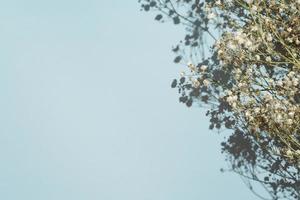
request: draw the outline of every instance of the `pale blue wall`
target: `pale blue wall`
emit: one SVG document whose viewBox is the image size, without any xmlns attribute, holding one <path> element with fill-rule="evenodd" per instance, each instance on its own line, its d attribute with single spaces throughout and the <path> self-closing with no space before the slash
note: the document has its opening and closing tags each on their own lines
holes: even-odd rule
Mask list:
<svg viewBox="0 0 300 200">
<path fill-rule="evenodd" d="M 221 174 L 219 169 L 226 166 L 219 144 L 223 136 L 208 131 L 208 121 L 204 115 L 204 111 L 197 108 L 189 109 L 178 103 L 176 91 L 170 88 L 170 83 L 183 66 L 177 66 L 172 63 L 173 56 L 169 48 L 184 36 L 179 29 L 170 25 L 154 23 L 154 14 L 140 12 L 137 1 L 67 0 L 53 0 L 49 1 L 33 0 L 10 0 L 0 2 L 0 160 L 0 199 L 7 200 L 191 200 L 251 200 L 256 199 L 235 174 Z"/>
</svg>

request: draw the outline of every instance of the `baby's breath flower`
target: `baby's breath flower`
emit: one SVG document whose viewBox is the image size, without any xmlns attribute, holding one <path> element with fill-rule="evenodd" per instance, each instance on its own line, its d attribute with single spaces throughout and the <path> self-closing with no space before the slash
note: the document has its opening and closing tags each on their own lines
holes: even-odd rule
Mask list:
<svg viewBox="0 0 300 200">
<path fill-rule="evenodd" d="M 267 56 L 266 59 L 267 62 L 271 62 L 272 60 L 270 56 Z"/>
<path fill-rule="evenodd" d="M 200 82 L 196 79 L 193 79 L 192 81 L 193 87 L 198 88 L 200 86 Z"/>
<path fill-rule="evenodd" d="M 207 17 L 208 19 L 212 19 L 216 18 L 216 14 L 213 12 L 212 12 L 208 14 Z"/>
<path fill-rule="evenodd" d="M 205 79 L 204 81 L 203 79 L 203 83 L 205 86 L 209 86 L 210 82 L 209 80 Z"/>
<path fill-rule="evenodd" d="M 205 70 L 209 67 L 206 65 L 201 65 L 200 70 L 203 71 L 207 71 Z"/>
<path fill-rule="evenodd" d="M 254 13 L 256 13 L 258 9 L 255 5 L 253 5 L 250 10 Z"/>
<path fill-rule="evenodd" d="M 273 39 L 272 35 L 269 33 L 268 33 L 266 37 L 266 40 L 269 42 L 271 42 Z"/>
<path fill-rule="evenodd" d="M 286 151 L 286 155 L 289 157 L 292 157 L 293 156 L 293 152 L 289 149 Z"/>
<path fill-rule="evenodd" d="M 287 119 L 286 123 L 289 125 L 292 125 L 293 124 L 293 120 L 291 119 Z"/>
</svg>

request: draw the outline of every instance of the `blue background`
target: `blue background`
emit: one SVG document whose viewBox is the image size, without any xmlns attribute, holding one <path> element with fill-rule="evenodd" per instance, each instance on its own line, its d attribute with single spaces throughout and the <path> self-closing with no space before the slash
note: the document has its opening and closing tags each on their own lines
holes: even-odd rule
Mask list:
<svg viewBox="0 0 300 200">
<path fill-rule="evenodd" d="M 220 152 L 220 146 L 223 136 L 208 130 L 208 120 L 205 116 L 205 110 L 197 107 L 190 109 L 179 103 L 177 91 L 170 88 L 171 81 L 185 66 L 171 63 L 174 56 L 169 49 L 184 36 L 184 30 L 169 24 L 160 24 L 153 21 L 155 14 L 139 12 L 139 5 L 136 1 L 98 0 L 54 0 L 50 1 L 32 0 L 12 0 L 0 2 L 0 133 L 0 199 L 7 200 L 141 200 L 185 200 L 256 199 L 237 175 L 232 173 L 221 173 L 219 168 L 228 166 Z"/>
</svg>

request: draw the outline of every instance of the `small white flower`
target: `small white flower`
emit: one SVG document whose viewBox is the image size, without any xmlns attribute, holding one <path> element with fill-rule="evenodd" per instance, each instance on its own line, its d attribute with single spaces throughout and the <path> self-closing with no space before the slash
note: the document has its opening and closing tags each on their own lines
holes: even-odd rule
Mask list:
<svg viewBox="0 0 300 200">
<path fill-rule="evenodd" d="M 231 103 L 232 101 L 232 97 L 230 96 L 229 95 L 226 99 L 228 103 Z"/>
<path fill-rule="evenodd" d="M 249 40 L 247 40 L 245 44 L 246 47 L 248 48 L 252 46 L 254 44 Z"/>
<path fill-rule="evenodd" d="M 258 31 L 258 27 L 256 25 L 252 27 L 251 30 L 255 32 L 256 31 Z"/>
<path fill-rule="evenodd" d="M 293 120 L 291 119 L 289 119 L 285 122 L 289 125 L 292 125 L 293 124 Z"/>
<path fill-rule="evenodd" d="M 224 53 L 221 49 L 219 51 L 218 49 L 218 54 L 219 56 Z"/>
<path fill-rule="evenodd" d="M 292 82 L 294 86 L 297 86 L 299 83 L 299 79 L 297 78 L 293 78 Z"/>
<path fill-rule="evenodd" d="M 251 114 L 248 110 L 245 112 L 245 116 L 248 118 Z"/>
<path fill-rule="evenodd" d="M 269 79 L 268 80 L 269 84 L 272 84 L 270 85 L 274 84 L 274 80 L 271 78 Z"/>
<path fill-rule="evenodd" d="M 289 87 L 293 85 L 293 82 L 292 81 L 288 79 L 289 80 L 286 80 L 285 84 L 288 88 Z"/>
<path fill-rule="evenodd" d="M 208 19 L 212 19 L 216 18 L 216 14 L 213 12 L 212 12 L 208 14 L 207 17 Z"/>
<path fill-rule="evenodd" d="M 266 40 L 269 42 L 271 42 L 273 39 L 272 35 L 269 33 L 268 33 L 266 37 Z"/>
<path fill-rule="evenodd" d="M 209 86 L 210 82 L 206 79 L 203 81 L 203 83 L 205 86 Z"/>
<path fill-rule="evenodd" d="M 195 88 L 198 88 L 200 86 L 200 82 L 196 79 L 192 80 L 192 83 Z"/>
<path fill-rule="evenodd" d="M 281 114 L 277 114 L 275 117 L 275 121 L 278 123 L 280 123 L 282 120 L 282 115 Z"/>
<path fill-rule="evenodd" d="M 232 96 L 233 101 L 237 101 L 238 97 L 239 96 L 236 95 Z"/>
<path fill-rule="evenodd" d="M 232 91 L 230 90 L 228 90 L 226 91 L 227 95 L 231 96 L 232 95 Z"/>
<path fill-rule="evenodd" d="M 256 13 L 258 9 L 254 4 L 251 8 L 251 11 L 254 13 Z"/>
<path fill-rule="evenodd" d="M 235 70 L 236 75 L 237 74 L 241 74 L 242 72 L 239 68 Z"/>
<path fill-rule="evenodd" d="M 289 157 L 291 157 L 293 154 L 293 152 L 289 149 L 286 151 L 286 155 Z"/>
<path fill-rule="evenodd" d="M 253 70 L 252 68 L 248 68 L 247 71 L 248 74 L 252 74 Z"/>
<path fill-rule="evenodd" d="M 293 118 L 295 113 L 293 112 L 289 112 L 288 115 Z"/>
<path fill-rule="evenodd" d="M 202 65 L 200 68 L 201 71 L 205 71 L 208 67 L 207 65 Z"/>
<path fill-rule="evenodd" d="M 257 115 L 260 111 L 260 108 L 258 107 L 257 106 L 254 110 L 254 111 Z"/>
<path fill-rule="evenodd" d="M 289 37 L 286 39 L 289 43 L 292 43 L 293 42 L 293 38 Z"/>
<path fill-rule="evenodd" d="M 288 73 L 288 77 L 292 77 L 295 76 L 295 72 L 293 71 L 292 71 Z"/>
<path fill-rule="evenodd" d="M 237 97 L 238 96 L 234 95 L 232 96 L 228 96 L 227 98 L 227 102 L 231 104 L 231 105 L 235 103 L 236 105 Z"/>
<path fill-rule="evenodd" d="M 274 106 L 275 109 L 277 109 L 281 108 L 281 104 L 280 103 L 276 103 Z"/>
<path fill-rule="evenodd" d="M 234 108 L 238 107 L 236 106 L 238 105 L 234 102 L 230 105 Z"/>
<path fill-rule="evenodd" d="M 196 68 L 194 64 L 190 62 L 189 61 L 188 66 L 191 71 L 196 71 Z"/>
<path fill-rule="evenodd" d="M 211 7 L 210 7 L 206 4 L 204 8 L 204 10 L 206 13 L 210 13 L 211 11 Z"/>
<path fill-rule="evenodd" d="M 264 99 L 267 101 L 269 101 L 273 99 L 272 95 L 271 95 L 268 93 L 264 95 Z"/>
<path fill-rule="evenodd" d="M 236 45 L 231 42 L 230 42 L 227 44 L 227 48 L 232 50 L 236 50 Z"/>
</svg>

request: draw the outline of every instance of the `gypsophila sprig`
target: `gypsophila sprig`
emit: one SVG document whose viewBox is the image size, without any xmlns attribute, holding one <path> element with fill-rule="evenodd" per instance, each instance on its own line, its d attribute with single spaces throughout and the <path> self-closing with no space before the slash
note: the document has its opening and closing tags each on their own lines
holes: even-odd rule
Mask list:
<svg viewBox="0 0 300 200">
<path fill-rule="evenodd" d="M 172 49 L 177 55 L 175 62 L 184 64 L 185 71 L 180 73 L 180 80 L 171 85 L 177 87 L 181 95 L 179 101 L 190 107 L 194 104 L 208 107 L 207 115 L 210 116 L 210 128 L 234 130 L 227 141 L 222 143 L 223 150 L 228 156 L 228 161 L 233 165 L 231 170 L 250 180 L 259 181 L 269 193 L 272 199 L 300 199 L 300 41 L 300 1 L 282 0 L 209 0 L 197 1 L 175 0 L 143 0 L 143 10 L 155 9 L 164 14 L 164 18 L 171 18 L 175 25 L 183 24 L 187 33 L 183 41 Z M 249 181 L 249 188 L 253 191 Z M 209 47 L 210 53 L 206 54 Z M 162 19 L 160 15 L 157 19 Z"/>
</svg>

